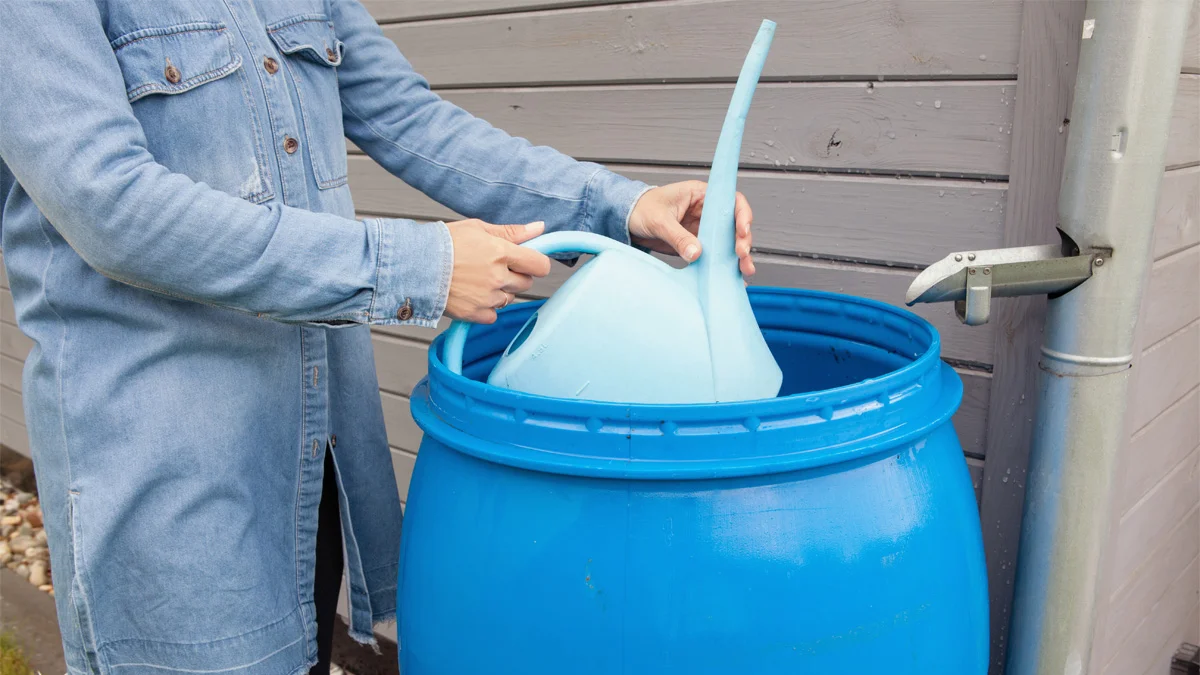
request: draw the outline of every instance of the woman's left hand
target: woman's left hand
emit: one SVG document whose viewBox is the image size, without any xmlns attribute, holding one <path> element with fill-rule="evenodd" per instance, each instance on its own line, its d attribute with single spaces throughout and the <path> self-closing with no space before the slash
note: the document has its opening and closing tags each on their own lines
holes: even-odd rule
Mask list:
<svg viewBox="0 0 1200 675">
<path fill-rule="evenodd" d="M 635 244 L 660 253 L 677 254 L 691 264 L 703 253 L 697 235 L 705 197 L 706 183 L 701 181 L 685 181 L 652 189 L 644 194 L 636 204 L 629 218 L 630 235 Z M 750 253 L 752 241 L 751 233 L 752 211 L 745 197 L 740 192 L 736 195 L 735 214 L 735 249 L 743 276 L 748 277 L 755 273 L 755 267 Z"/>
</svg>

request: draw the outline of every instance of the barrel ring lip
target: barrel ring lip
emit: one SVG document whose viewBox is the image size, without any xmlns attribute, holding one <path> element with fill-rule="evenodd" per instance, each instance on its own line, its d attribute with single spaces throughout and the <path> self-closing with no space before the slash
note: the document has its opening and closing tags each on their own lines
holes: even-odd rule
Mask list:
<svg viewBox="0 0 1200 675">
<path fill-rule="evenodd" d="M 835 388 L 755 401 L 683 405 L 627 404 L 550 398 L 511 391 L 450 372 L 440 358 L 444 338 L 439 335 L 429 350 L 429 376 L 419 384 L 412 398 L 413 415 L 427 433 L 455 438 L 455 447 L 504 463 L 559 472 L 636 477 L 731 475 L 833 463 L 891 446 L 950 419 L 961 399 L 962 385 L 954 371 L 940 361 L 940 338 L 931 324 L 911 312 L 877 301 L 829 292 L 758 287 L 751 290 L 752 303 L 766 315 L 775 310 L 785 321 L 790 310 L 816 311 L 817 306 L 878 327 L 880 334 L 905 332 L 909 343 L 925 346 L 907 364 L 878 377 Z M 535 307 L 514 306 L 500 313 L 516 332 Z M 729 451 L 679 452 L 680 444 L 715 439 Z M 780 451 L 764 455 L 756 451 L 758 444 L 784 444 Z M 788 329 L 770 324 L 770 316 L 759 316 L 764 329 Z M 822 449 L 802 447 L 810 440 Z"/>
</svg>

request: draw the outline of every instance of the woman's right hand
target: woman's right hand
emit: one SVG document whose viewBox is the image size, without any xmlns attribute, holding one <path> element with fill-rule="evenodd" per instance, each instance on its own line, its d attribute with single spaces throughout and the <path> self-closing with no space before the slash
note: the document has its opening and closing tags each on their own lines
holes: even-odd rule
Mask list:
<svg viewBox="0 0 1200 675">
<path fill-rule="evenodd" d="M 510 304 L 516 294 L 528 291 L 532 284 L 532 277 L 543 277 L 550 273 L 551 261 L 546 255 L 518 245 L 544 233 L 544 222 L 537 222 L 524 225 L 492 225 L 476 219 L 447 223 L 453 246 L 453 267 L 446 313 L 453 318 L 481 324 L 492 324 L 496 319 L 496 310 Z"/>
</svg>

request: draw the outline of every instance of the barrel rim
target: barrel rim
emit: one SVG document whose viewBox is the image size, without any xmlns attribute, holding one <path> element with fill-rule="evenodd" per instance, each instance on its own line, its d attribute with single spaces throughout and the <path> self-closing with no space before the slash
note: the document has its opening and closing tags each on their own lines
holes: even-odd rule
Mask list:
<svg viewBox="0 0 1200 675">
<path fill-rule="evenodd" d="M 444 336 L 437 337 L 429 349 L 429 375 L 418 384 L 411 399 L 413 416 L 423 431 L 461 451 L 512 466 L 558 473 L 626 478 L 693 478 L 762 474 L 828 465 L 880 452 L 916 439 L 950 420 L 962 398 L 962 383 L 955 372 L 940 360 L 940 337 L 932 325 L 913 313 L 881 302 L 842 294 L 811 290 L 757 287 L 750 289 L 752 304 L 777 308 L 790 301 L 798 309 L 806 303 L 831 301 L 851 310 L 843 315 L 873 324 L 884 317 L 920 332 L 928 346 L 910 362 L 881 376 L 835 388 L 755 401 L 696 404 L 625 404 L 544 397 L 511 391 L 450 372 L 441 359 Z M 507 308 L 492 330 L 507 318 L 515 333 L 537 304 Z"/>
</svg>

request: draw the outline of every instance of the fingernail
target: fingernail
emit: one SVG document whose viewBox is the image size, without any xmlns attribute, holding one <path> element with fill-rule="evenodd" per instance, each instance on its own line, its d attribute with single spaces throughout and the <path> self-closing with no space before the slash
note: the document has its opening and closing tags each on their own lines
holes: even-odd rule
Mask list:
<svg viewBox="0 0 1200 675">
<path fill-rule="evenodd" d="M 699 248 L 696 244 L 691 244 L 686 247 L 683 254 L 684 259 L 689 262 L 694 261 L 698 257 L 699 253 Z"/>
<path fill-rule="evenodd" d="M 544 226 L 545 225 L 544 221 L 536 221 L 529 223 L 525 226 L 527 229 L 531 229 L 536 228 L 540 226 Z"/>
</svg>

